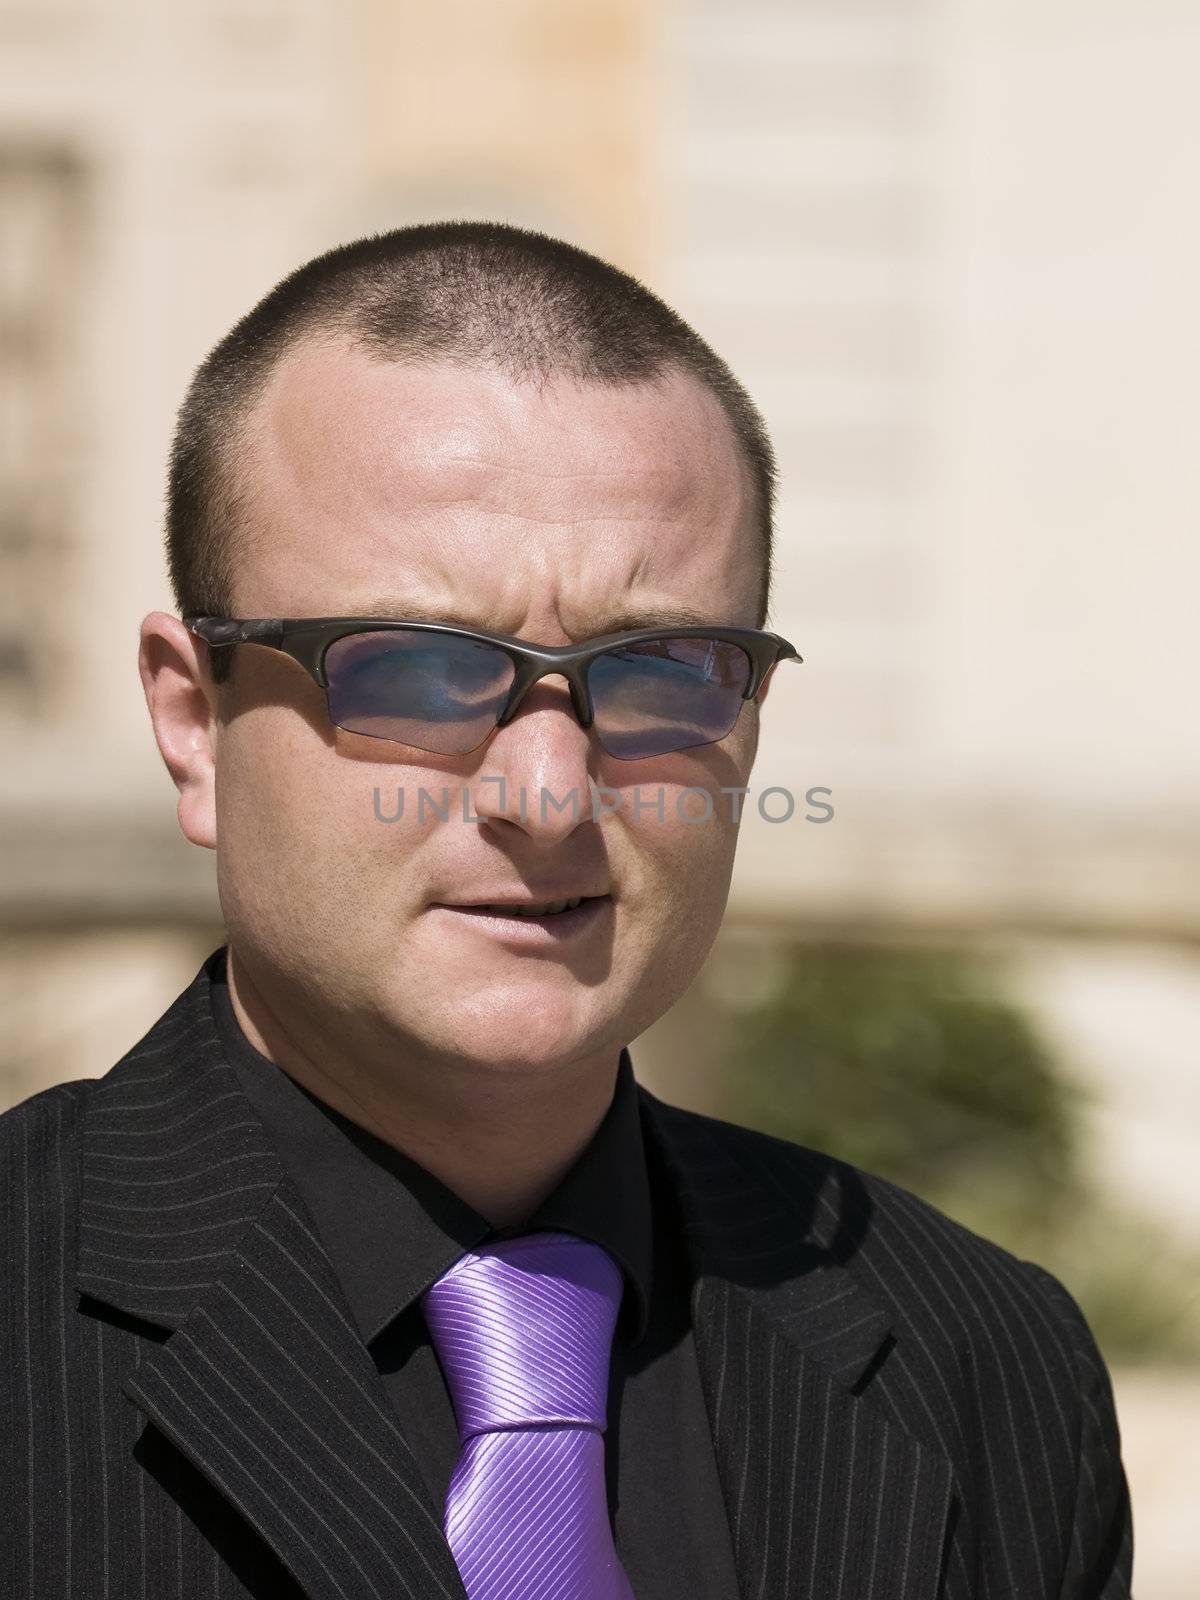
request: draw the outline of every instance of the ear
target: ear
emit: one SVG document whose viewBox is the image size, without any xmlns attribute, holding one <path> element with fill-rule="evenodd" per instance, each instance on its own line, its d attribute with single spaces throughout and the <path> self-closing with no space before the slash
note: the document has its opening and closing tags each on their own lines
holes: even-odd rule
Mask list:
<svg viewBox="0 0 1200 1600">
<path fill-rule="evenodd" d="M 148 614 L 141 624 L 138 667 L 158 748 L 179 794 L 177 813 L 182 833 L 191 842 L 210 849 L 216 848 L 215 771 L 217 725 L 216 692 L 208 666 L 207 645 L 172 615 L 159 611 Z"/>
<path fill-rule="evenodd" d="M 754 698 L 754 703 L 760 707 L 764 703 L 771 684 L 779 665 L 777 660 L 767 671 Z"/>
</svg>

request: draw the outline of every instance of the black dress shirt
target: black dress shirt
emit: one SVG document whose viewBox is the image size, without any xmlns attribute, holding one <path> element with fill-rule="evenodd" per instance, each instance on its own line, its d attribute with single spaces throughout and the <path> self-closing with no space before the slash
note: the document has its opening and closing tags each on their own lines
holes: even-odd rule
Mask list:
<svg viewBox="0 0 1200 1600">
<path fill-rule="evenodd" d="M 616 1548 L 638 1600 L 739 1600 L 732 1547 L 692 1336 L 689 1273 L 675 1198 L 653 1138 L 643 1129 L 630 1057 L 622 1051 L 612 1103 L 590 1142 L 550 1195 L 519 1225 L 498 1229 L 416 1161 L 349 1120 L 298 1084 L 246 1040 L 229 999 L 223 950 L 211 965 L 215 1015 L 229 1058 L 318 1227 L 356 1322 L 419 1462 L 436 1505 L 443 1506 L 460 1447 L 452 1401 L 419 1304 L 421 1294 L 464 1253 L 483 1242 L 545 1228 L 571 1231 L 607 1249 L 623 1269 L 625 1288 L 611 1355 L 605 1456 L 608 1495 Z"/>
</svg>

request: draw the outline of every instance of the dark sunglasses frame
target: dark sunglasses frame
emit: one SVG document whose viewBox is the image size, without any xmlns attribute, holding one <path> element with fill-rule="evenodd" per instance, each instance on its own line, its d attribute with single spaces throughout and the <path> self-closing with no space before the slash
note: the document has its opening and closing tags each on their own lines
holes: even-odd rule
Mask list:
<svg viewBox="0 0 1200 1600">
<path fill-rule="evenodd" d="M 296 660 L 324 690 L 329 688 L 323 660 L 329 647 L 344 636 L 402 629 L 464 639 L 493 646 L 507 656 L 514 665 L 514 680 L 495 727 L 509 723 L 532 686 L 550 674 L 566 678 L 576 716 L 584 728 L 591 728 L 594 716 L 587 671 L 593 661 L 615 649 L 662 640 L 681 638 L 709 639 L 740 646 L 752 665 L 742 701 L 756 699 L 771 669 L 781 660 L 803 661 L 789 641 L 764 630 L 716 626 L 659 627 L 607 634 L 574 646 L 536 646 L 515 637 L 447 624 L 376 618 L 233 619 L 192 614 L 183 617 L 184 625 L 215 649 L 246 642 L 279 650 Z"/>
</svg>

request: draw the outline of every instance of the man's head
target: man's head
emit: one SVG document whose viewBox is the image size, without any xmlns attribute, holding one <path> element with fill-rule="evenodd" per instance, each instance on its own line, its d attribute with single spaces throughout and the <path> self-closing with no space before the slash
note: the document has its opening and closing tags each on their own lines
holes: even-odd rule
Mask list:
<svg viewBox="0 0 1200 1600">
<path fill-rule="evenodd" d="M 767 604 L 773 464 L 761 419 L 726 367 L 671 310 L 626 275 L 567 245 L 503 226 L 460 224 L 408 230 L 332 251 L 287 278 L 222 341 L 198 372 L 181 412 L 169 482 L 168 547 L 179 610 L 237 617 L 381 616 L 457 622 L 551 646 L 694 615 L 716 625 L 761 626 Z M 213 653 L 175 619 L 156 612 L 143 625 L 142 673 L 160 747 L 178 787 L 185 836 L 217 851 L 219 893 L 235 957 L 278 1023 L 387 1071 L 389 1062 L 522 1073 L 613 1054 L 672 1005 L 705 958 L 724 910 L 737 831 L 727 790 L 747 785 L 757 740 L 757 706 L 750 703 L 720 742 L 635 761 L 613 759 L 575 718 L 564 681 L 545 678 L 483 746 L 464 756 L 437 756 L 333 727 L 322 692 L 294 660 L 251 644 Z M 596 896 L 574 933 L 497 920 L 462 907 Z M 702 800 L 684 788 L 710 791 L 713 816 L 697 823 Z M 613 809 L 594 821 L 598 789 Z"/>
</svg>

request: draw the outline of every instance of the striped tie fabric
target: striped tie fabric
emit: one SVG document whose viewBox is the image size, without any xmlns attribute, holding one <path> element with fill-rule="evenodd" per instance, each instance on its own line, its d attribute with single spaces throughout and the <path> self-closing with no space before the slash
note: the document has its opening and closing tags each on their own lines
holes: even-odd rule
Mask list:
<svg viewBox="0 0 1200 1600">
<path fill-rule="evenodd" d="M 616 1554 L 607 1504 L 603 1445 L 611 1345 L 623 1287 L 621 1269 L 604 1249 L 569 1233 L 546 1230 L 484 1245 L 460 1258 L 422 1297 L 423 1312 L 451 1394 L 462 1448 L 447 1494 L 444 1530 L 471 1600 L 633 1600 L 632 1588 Z"/>
</svg>

